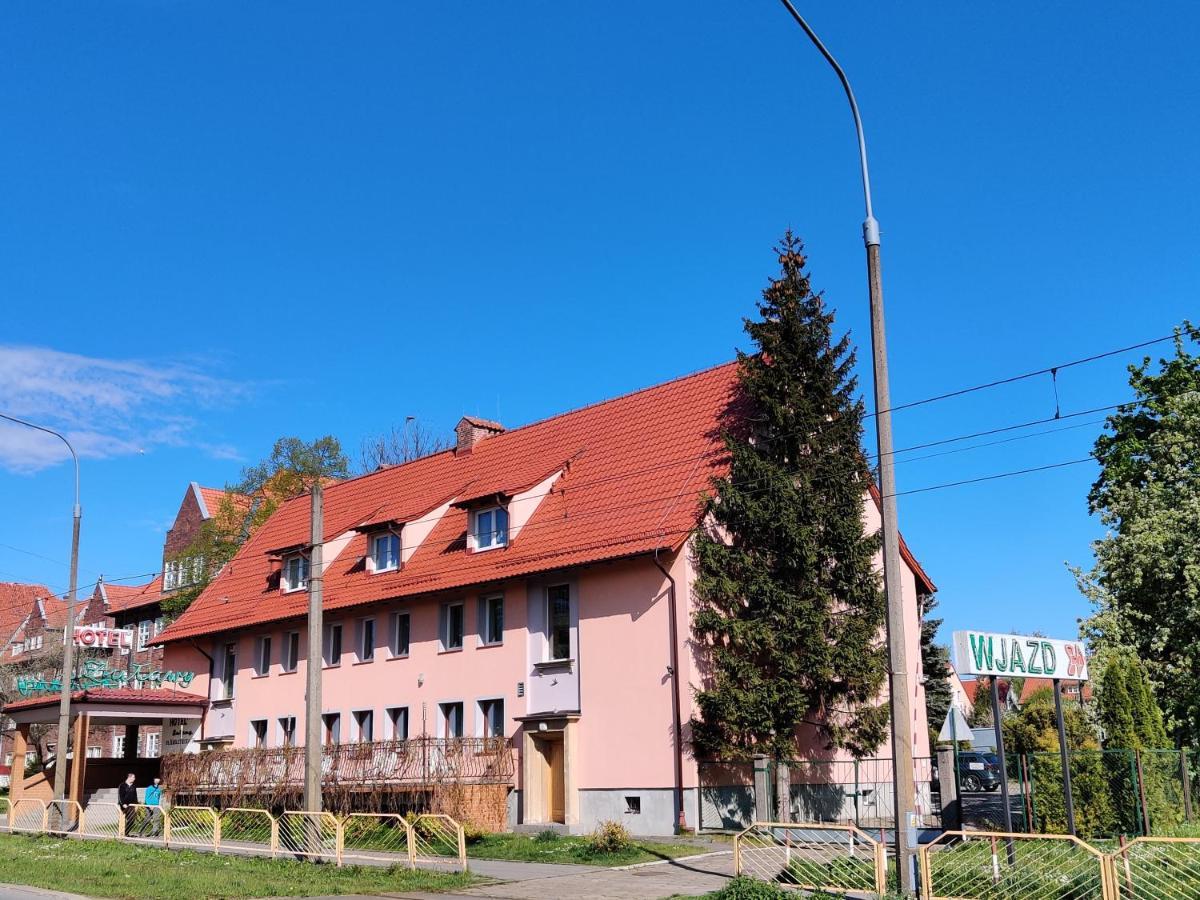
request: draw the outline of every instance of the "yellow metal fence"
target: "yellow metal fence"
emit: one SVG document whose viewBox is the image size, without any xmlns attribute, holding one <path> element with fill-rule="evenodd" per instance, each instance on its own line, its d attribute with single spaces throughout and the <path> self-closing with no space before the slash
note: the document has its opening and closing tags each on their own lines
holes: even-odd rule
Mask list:
<svg viewBox="0 0 1200 900">
<path fill-rule="evenodd" d="M 854 826 L 816 823 L 757 822 L 735 836 L 734 847 L 735 873 L 806 890 L 883 896 L 886 892 L 886 848 L 878 841 Z"/>
<path fill-rule="evenodd" d="M 327 861 L 341 865 L 345 862 L 416 866 L 423 865 L 467 871 L 464 827 L 447 815 L 423 815 L 408 819 L 392 814 L 354 814 L 340 818 L 328 812 L 312 813 L 288 810 L 277 816 L 263 809 L 184 806 L 168 807 L 138 805 L 122 808 L 114 803 L 96 803 L 83 806 L 73 801 L 52 801 L 24 798 L 11 805 L 0 797 L 0 830 L 18 833 L 55 835 L 69 838 L 114 840 L 170 848 L 186 848 L 214 852 Z"/>
</svg>

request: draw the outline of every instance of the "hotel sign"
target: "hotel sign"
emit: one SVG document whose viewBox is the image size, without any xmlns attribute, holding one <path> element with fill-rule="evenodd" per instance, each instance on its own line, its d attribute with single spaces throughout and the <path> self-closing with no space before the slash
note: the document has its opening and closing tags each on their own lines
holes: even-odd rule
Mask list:
<svg viewBox="0 0 1200 900">
<path fill-rule="evenodd" d="M 131 649 L 133 645 L 133 629 L 112 629 L 100 626 L 74 626 L 73 642 L 74 646 L 85 648 L 118 649 Z"/>
<path fill-rule="evenodd" d="M 1017 677 L 1036 676 L 1055 679 L 1088 680 L 1087 661 L 1082 642 L 1042 638 L 1024 635 L 991 633 L 974 631 L 955 631 L 953 637 L 958 674 Z"/>
</svg>

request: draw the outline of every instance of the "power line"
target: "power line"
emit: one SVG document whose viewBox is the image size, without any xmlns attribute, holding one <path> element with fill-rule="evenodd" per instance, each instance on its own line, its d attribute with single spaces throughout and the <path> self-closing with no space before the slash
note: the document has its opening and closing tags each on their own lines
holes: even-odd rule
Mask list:
<svg viewBox="0 0 1200 900">
<path fill-rule="evenodd" d="M 0 547 L 4 548 L 33 557 L 47 561 L 65 567 L 69 565 L 59 560 L 45 556 L 35 552 L 26 550 L 6 543 L 0 543 Z"/>
<path fill-rule="evenodd" d="M 1012 383 L 1047 374 L 1055 375 L 1062 370 L 1176 339 L 1177 333 L 1172 334 L 1063 363 L 969 387 L 950 391 L 945 393 L 906 403 L 892 406 L 886 411 L 892 412 L 904 410 Z M 1184 329 L 1181 333 L 1186 334 L 1193 339 L 1200 339 L 1200 329 Z M 878 416 L 882 411 L 867 414 L 868 417 Z"/>
<path fill-rule="evenodd" d="M 969 479 L 896 492 L 895 496 L 900 496 L 927 492 L 968 485 L 983 482 L 1073 466 L 1089 462 L 1095 462 L 1094 457 L 1089 457 L 1041 466 L 995 474 Z"/>
</svg>

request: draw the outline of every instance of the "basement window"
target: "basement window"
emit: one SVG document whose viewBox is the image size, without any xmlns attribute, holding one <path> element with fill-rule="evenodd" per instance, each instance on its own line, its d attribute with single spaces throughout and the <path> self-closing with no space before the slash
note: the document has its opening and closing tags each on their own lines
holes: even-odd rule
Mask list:
<svg viewBox="0 0 1200 900">
<path fill-rule="evenodd" d="M 641 811 L 641 796 L 625 796 L 625 802 L 626 806 L 625 813 L 631 815 L 640 815 Z"/>
</svg>

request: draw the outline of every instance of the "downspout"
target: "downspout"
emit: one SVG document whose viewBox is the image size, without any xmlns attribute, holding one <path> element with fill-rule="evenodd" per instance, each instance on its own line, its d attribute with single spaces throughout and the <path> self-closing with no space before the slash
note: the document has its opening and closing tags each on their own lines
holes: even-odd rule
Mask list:
<svg viewBox="0 0 1200 900">
<path fill-rule="evenodd" d="M 655 548 L 653 562 L 669 583 L 668 599 L 670 643 L 670 656 L 669 671 L 672 682 L 672 704 L 675 751 L 674 756 L 674 785 L 677 826 L 677 831 L 682 832 L 687 826 L 683 798 L 683 759 L 678 650 L 678 630 L 676 602 L 676 581 L 667 569 L 663 567 L 658 558 L 660 548 Z"/>
</svg>

